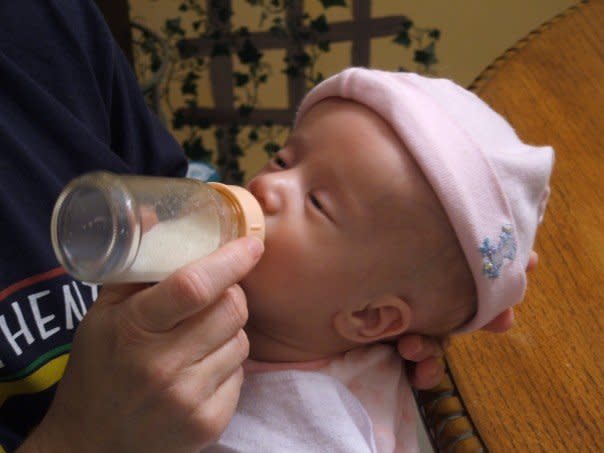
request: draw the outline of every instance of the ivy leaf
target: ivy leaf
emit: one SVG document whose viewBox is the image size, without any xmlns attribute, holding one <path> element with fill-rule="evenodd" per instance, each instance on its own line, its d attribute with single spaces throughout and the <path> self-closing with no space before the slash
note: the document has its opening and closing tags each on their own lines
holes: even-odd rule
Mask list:
<svg viewBox="0 0 604 453">
<path fill-rule="evenodd" d="M 255 64 L 259 62 L 263 55 L 255 46 L 250 39 L 245 39 L 244 43 L 241 49 L 237 54 L 241 63 L 244 64 Z"/>
<path fill-rule="evenodd" d="M 181 21 L 180 17 L 176 18 L 168 19 L 165 22 L 165 27 L 168 34 L 169 35 L 180 35 L 184 37 L 185 33 L 181 26 Z"/>
<path fill-rule="evenodd" d="M 156 52 L 153 52 L 151 56 L 151 64 L 150 68 L 152 72 L 157 72 L 161 66 L 162 62 L 162 60 Z"/>
<path fill-rule="evenodd" d="M 413 21 L 405 17 L 401 24 L 401 28 L 408 31 L 413 25 Z"/>
<path fill-rule="evenodd" d="M 229 165 L 229 169 L 233 170 L 234 176 L 239 182 L 243 174 L 239 169 L 238 161 L 234 159 Z M 235 157 L 239 157 L 244 155 L 243 150 L 239 144 L 233 143 L 235 144 L 231 144 L 230 151 L 231 149 L 231 155 Z"/>
<path fill-rule="evenodd" d="M 202 118 L 200 119 L 199 119 L 194 122 L 195 126 L 196 126 L 203 130 L 206 130 L 211 128 L 212 124 L 210 120 L 206 118 Z"/>
<path fill-rule="evenodd" d="M 347 6 L 346 0 L 321 0 L 321 2 L 324 8 L 325 9 L 336 6 L 339 6 L 343 7 Z"/>
<path fill-rule="evenodd" d="M 188 157 L 193 160 L 198 160 L 207 162 L 211 160 L 212 155 L 212 151 L 204 146 L 201 136 L 194 139 L 189 141 L 189 140 L 183 142 L 183 149 Z"/>
<path fill-rule="evenodd" d="M 439 29 L 432 29 L 429 34 L 429 37 L 434 39 L 437 40 L 441 37 L 440 36 L 441 33 Z"/>
<path fill-rule="evenodd" d="M 311 58 L 309 54 L 305 52 L 302 53 L 293 55 L 293 59 L 295 63 L 301 67 L 306 67 L 310 65 L 311 63 Z"/>
<path fill-rule="evenodd" d="M 241 129 L 241 126 L 236 122 L 232 122 L 229 127 L 228 131 L 230 140 L 232 141 L 236 141 L 236 138 Z M 250 106 L 245 106 L 248 107 L 252 107 Z"/>
<path fill-rule="evenodd" d="M 282 71 L 284 73 L 290 77 L 293 78 L 299 77 L 300 71 L 298 67 L 294 65 L 287 65 L 286 69 Z"/>
<path fill-rule="evenodd" d="M 279 151 L 281 147 L 276 143 L 271 141 L 269 142 L 267 142 L 264 146 L 264 150 L 270 155 L 272 155 Z"/>
<path fill-rule="evenodd" d="M 396 36 L 393 40 L 393 42 L 401 45 L 405 47 L 409 47 L 411 44 L 411 40 L 409 34 L 407 30 L 401 30 Z"/>
<path fill-rule="evenodd" d="M 249 76 L 250 75 L 236 71 L 234 73 L 233 71 L 233 76 L 235 83 L 236 86 L 239 87 L 246 85 L 249 81 Z"/>
<path fill-rule="evenodd" d="M 250 35 L 249 29 L 248 28 L 243 26 L 244 27 L 240 27 L 237 32 L 241 37 L 249 37 Z"/>
<path fill-rule="evenodd" d="M 174 114 L 172 120 L 172 125 L 173 129 L 178 130 L 182 129 L 186 123 L 186 119 L 184 114 L 181 110 L 177 110 Z"/>
<path fill-rule="evenodd" d="M 196 81 L 200 78 L 197 74 L 193 72 L 189 72 L 183 81 L 181 88 L 181 93 L 184 95 L 188 94 L 197 95 L 197 85 Z"/>
<path fill-rule="evenodd" d="M 429 45 L 422 49 L 415 51 L 414 57 L 414 61 L 423 65 L 429 66 L 438 62 L 435 53 L 435 49 L 434 42 L 431 42 Z"/>
<path fill-rule="evenodd" d="M 324 52 L 329 52 L 330 50 L 330 41 L 319 41 L 317 44 L 318 48 Z"/>
<path fill-rule="evenodd" d="M 323 33 L 328 31 L 329 30 L 329 26 L 327 22 L 326 16 L 323 14 L 310 22 L 310 26 L 311 28 L 319 33 Z"/>
<path fill-rule="evenodd" d="M 157 44 L 156 40 L 149 34 L 145 32 L 143 36 L 144 36 L 144 39 L 141 44 L 141 49 L 146 53 L 150 53 L 155 51 Z"/>
<path fill-rule="evenodd" d="M 238 107 L 239 115 L 243 118 L 247 118 L 252 113 L 254 109 L 253 106 L 247 104 L 243 104 Z"/>
</svg>

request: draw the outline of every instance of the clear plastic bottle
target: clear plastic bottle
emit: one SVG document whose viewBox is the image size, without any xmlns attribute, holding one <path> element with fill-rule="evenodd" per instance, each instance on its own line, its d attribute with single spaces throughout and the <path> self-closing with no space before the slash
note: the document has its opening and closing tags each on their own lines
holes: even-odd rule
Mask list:
<svg viewBox="0 0 604 453">
<path fill-rule="evenodd" d="M 76 178 L 67 185 L 56 202 L 51 221 L 51 235 L 53 247 L 58 260 L 69 273 L 80 280 L 94 282 L 153 282 L 163 279 L 180 267 L 208 254 L 227 242 L 248 234 L 264 239 L 264 219 L 262 210 L 255 198 L 243 188 L 185 178 L 172 178 L 113 174 L 105 172 L 94 172 Z"/>
</svg>

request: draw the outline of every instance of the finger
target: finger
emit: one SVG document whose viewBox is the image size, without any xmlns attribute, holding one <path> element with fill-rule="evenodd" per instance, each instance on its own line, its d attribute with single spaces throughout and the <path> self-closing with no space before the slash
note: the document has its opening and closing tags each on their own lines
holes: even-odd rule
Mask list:
<svg viewBox="0 0 604 453">
<path fill-rule="evenodd" d="M 240 368 L 242 363 L 247 357 L 249 353 L 249 342 L 244 331 L 241 328 L 235 335 L 213 352 L 202 359 L 188 366 L 183 372 L 180 382 L 184 386 L 186 394 L 193 395 L 203 398 L 210 398 L 225 381 Z"/>
<path fill-rule="evenodd" d="M 405 335 L 398 341 L 398 349 L 401 356 L 407 360 L 419 362 L 429 358 L 443 357 L 444 352 L 438 339 L 419 335 Z"/>
<path fill-rule="evenodd" d="M 539 258 L 538 254 L 533 250 L 530 254 L 528 264 L 526 270 L 528 272 L 530 272 L 536 268 L 538 264 Z"/>
<path fill-rule="evenodd" d="M 411 368 L 411 372 L 409 376 L 409 379 L 412 386 L 420 390 L 428 390 L 438 385 L 443 379 L 445 374 L 444 371 L 444 365 L 441 359 L 432 358 L 416 364 Z"/>
<path fill-rule="evenodd" d="M 187 366 L 202 359 L 209 354 L 216 350 L 237 334 L 247 321 L 248 315 L 246 300 L 243 291 L 238 285 L 234 285 L 226 291 L 224 295 L 216 302 L 197 314 L 192 316 L 176 326 L 170 334 L 174 341 L 165 341 L 170 351 L 166 351 L 173 356 L 179 354 L 174 359 L 183 366 Z"/>
<path fill-rule="evenodd" d="M 195 414 L 197 428 L 198 432 L 206 433 L 203 437 L 206 444 L 208 440 L 214 443 L 224 431 L 234 415 L 239 399 L 244 374 L 242 368 L 238 367 L 236 371 L 225 379 L 215 391 L 210 399 L 201 401 Z"/>
<path fill-rule="evenodd" d="M 484 326 L 481 330 L 489 331 L 495 333 L 502 333 L 508 330 L 513 327 L 515 318 L 513 308 L 509 308 L 500 314 L 490 322 Z"/>
<path fill-rule="evenodd" d="M 110 304 L 119 303 L 136 293 L 141 291 L 152 285 L 145 283 L 133 283 L 131 284 L 107 284 L 103 285 L 100 291 L 97 303 L 105 303 Z"/>
<path fill-rule="evenodd" d="M 149 331 L 158 332 L 169 330 L 185 319 L 199 312 L 217 300 L 231 286 L 239 281 L 252 269 L 259 259 L 263 251 L 263 245 L 261 241 L 252 237 L 245 237 L 229 243 L 205 258 L 180 269 L 163 281 L 141 293 L 135 294 L 130 303 L 130 308 L 135 319 L 140 326 Z"/>
</svg>

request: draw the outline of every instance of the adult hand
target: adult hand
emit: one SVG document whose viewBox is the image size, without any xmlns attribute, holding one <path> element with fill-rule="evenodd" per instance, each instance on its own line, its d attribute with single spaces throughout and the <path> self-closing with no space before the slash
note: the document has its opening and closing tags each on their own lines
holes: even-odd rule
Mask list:
<svg viewBox="0 0 604 453">
<path fill-rule="evenodd" d="M 426 390 L 434 387 L 440 383 L 444 376 L 444 365 L 441 359 L 450 342 L 449 336 L 442 339 L 419 335 L 404 335 L 399 339 L 398 346 L 399 352 L 404 359 L 414 363 L 409 368 L 409 377 L 411 385 L 421 390 Z M 507 332 L 514 324 L 514 313 L 513 308 L 509 308 L 483 327 L 482 330 L 498 333 Z M 527 267 L 527 272 L 534 270 L 538 263 L 538 254 L 532 250 Z"/>
<path fill-rule="evenodd" d="M 176 452 L 197 451 L 217 438 L 226 427 L 236 407 L 242 380 L 241 362 L 248 356 L 249 344 L 242 328 L 248 318 L 245 295 L 237 284 L 255 265 L 263 251 L 261 242 L 253 238 L 244 238 L 230 243 L 206 258 L 180 269 L 165 280 L 155 285 L 106 285 L 77 330 L 69 363 L 47 416 L 22 447 L 24 451 L 167 451 Z"/>
</svg>

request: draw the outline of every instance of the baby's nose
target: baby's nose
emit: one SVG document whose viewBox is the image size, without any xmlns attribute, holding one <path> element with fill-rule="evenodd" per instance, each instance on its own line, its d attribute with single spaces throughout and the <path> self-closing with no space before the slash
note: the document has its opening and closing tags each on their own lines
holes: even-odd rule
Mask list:
<svg viewBox="0 0 604 453">
<path fill-rule="evenodd" d="M 278 183 L 271 178 L 270 175 L 261 175 L 256 177 L 248 184 L 248 189 L 258 201 L 265 215 L 276 214 L 282 207 L 283 200 L 278 189 Z"/>
</svg>

